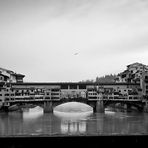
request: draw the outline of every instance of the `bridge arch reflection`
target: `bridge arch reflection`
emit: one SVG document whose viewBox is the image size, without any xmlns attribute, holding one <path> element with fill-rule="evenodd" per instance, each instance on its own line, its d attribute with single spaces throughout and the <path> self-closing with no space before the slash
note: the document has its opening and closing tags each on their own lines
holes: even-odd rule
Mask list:
<svg viewBox="0 0 148 148">
<path fill-rule="evenodd" d="M 85 134 L 87 130 L 87 125 L 86 121 L 89 116 L 93 113 L 93 111 L 81 112 L 77 113 L 79 112 L 64 112 L 54 111 L 54 115 L 61 119 L 61 124 L 60 129 L 61 127 L 61 133 L 64 134 Z"/>
<path fill-rule="evenodd" d="M 80 122 L 61 122 L 61 133 L 64 134 L 68 134 L 66 133 L 73 134 L 77 134 L 75 133 L 80 134 L 87 132 L 86 131 L 86 122 L 84 121 Z"/>
</svg>

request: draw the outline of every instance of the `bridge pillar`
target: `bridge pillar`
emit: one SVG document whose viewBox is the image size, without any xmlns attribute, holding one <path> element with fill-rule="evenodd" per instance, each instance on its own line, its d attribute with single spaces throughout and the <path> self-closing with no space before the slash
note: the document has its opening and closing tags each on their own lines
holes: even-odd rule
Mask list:
<svg viewBox="0 0 148 148">
<path fill-rule="evenodd" d="M 127 111 L 131 111 L 132 105 L 128 104 L 127 105 Z"/>
<path fill-rule="evenodd" d="M 53 108 L 52 101 L 47 101 L 45 102 L 44 103 L 44 113 L 52 113 L 53 112 Z"/>
<path fill-rule="evenodd" d="M 96 103 L 96 105 L 94 109 L 94 112 L 100 113 L 104 113 L 105 109 L 104 108 L 103 100 L 98 100 Z"/>
<path fill-rule="evenodd" d="M 129 104 L 124 104 L 123 108 L 128 112 L 129 111 L 131 111 L 131 105 Z"/>
<path fill-rule="evenodd" d="M 123 108 L 126 109 L 128 108 L 126 103 L 125 105 L 124 103 Z"/>
<path fill-rule="evenodd" d="M 144 112 L 147 112 L 148 114 L 148 101 L 146 101 L 144 107 Z"/>
</svg>

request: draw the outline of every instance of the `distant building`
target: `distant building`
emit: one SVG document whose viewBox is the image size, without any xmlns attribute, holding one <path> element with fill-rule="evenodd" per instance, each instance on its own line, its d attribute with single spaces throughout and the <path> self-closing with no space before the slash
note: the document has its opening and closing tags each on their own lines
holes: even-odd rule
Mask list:
<svg viewBox="0 0 148 148">
<path fill-rule="evenodd" d="M 24 79 L 25 75 L 16 73 L 10 70 L 2 68 L 0 68 L 0 82 L 10 82 L 10 83 L 14 82 L 18 83 L 21 82 L 19 83 L 23 82 L 23 77 Z"/>
</svg>

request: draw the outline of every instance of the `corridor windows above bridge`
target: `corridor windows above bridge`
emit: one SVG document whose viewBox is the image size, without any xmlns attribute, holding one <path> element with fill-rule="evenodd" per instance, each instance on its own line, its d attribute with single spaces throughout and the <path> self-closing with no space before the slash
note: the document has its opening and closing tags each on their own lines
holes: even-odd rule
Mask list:
<svg viewBox="0 0 148 148">
<path fill-rule="evenodd" d="M 92 91 L 96 92 L 97 91 L 93 88 L 87 88 L 87 91 Z"/>
<path fill-rule="evenodd" d="M 61 89 L 68 89 L 68 84 L 63 84 L 62 86 L 61 84 Z"/>
<path fill-rule="evenodd" d="M 79 89 L 86 89 L 86 85 L 84 84 L 80 84 L 79 87 Z"/>
<path fill-rule="evenodd" d="M 69 85 L 70 87 L 70 89 L 77 89 L 77 85 L 73 85 L 75 84 L 71 85 L 73 84 Z"/>
<path fill-rule="evenodd" d="M 60 95 L 60 93 L 56 93 L 52 92 L 51 95 Z"/>
<path fill-rule="evenodd" d="M 61 90 L 58 88 L 54 88 L 50 90 L 53 92 L 59 92 Z"/>
</svg>

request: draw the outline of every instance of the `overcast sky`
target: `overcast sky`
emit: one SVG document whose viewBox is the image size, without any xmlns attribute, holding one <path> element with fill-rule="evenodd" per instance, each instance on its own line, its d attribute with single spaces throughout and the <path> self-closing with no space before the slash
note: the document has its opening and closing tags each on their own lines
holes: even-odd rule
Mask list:
<svg viewBox="0 0 148 148">
<path fill-rule="evenodd" d="M 77 81 L 89 79 L 95 79 L 96 76 L 102 76 L 106 74 L 116 74 L 121 72 L 126 69 L 126 65 L 136 62 L 139 62 L 148 65 L 148 1 L 144 0 L 0 0 L 0 67 L 6 68 L 26 75 L 24 81 L 52 82 L 65 81 Z"/>
</svg>

